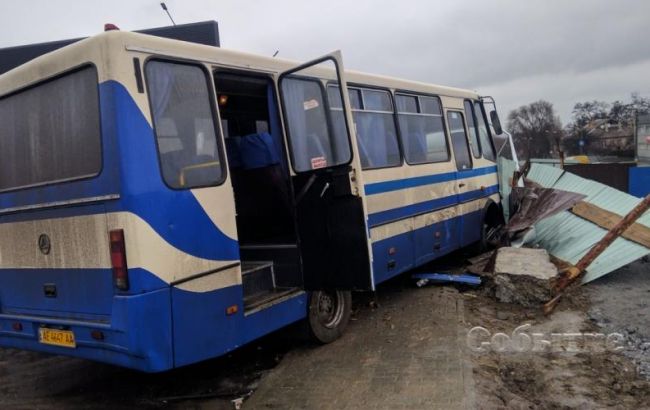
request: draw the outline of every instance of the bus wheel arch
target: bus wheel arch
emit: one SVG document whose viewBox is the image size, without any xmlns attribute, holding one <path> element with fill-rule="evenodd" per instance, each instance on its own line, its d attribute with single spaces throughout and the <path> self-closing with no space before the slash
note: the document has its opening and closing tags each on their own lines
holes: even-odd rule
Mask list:
<svg viewBox="0 0 650 410">
<path fill-rule="evenodd" d="M 341 337 L 349 322 L 351 311 L 352 300 L 350 291 L 334 290 L 311 291 L 309 298 L 307 321 L 310 337 L 317 342 L 323 344 L 331 343 Z"/>
<path fill-rule="evenodd" d="M 481 236 L 478 245 L 479 251 L 485 251 L 490 248 L 493 241 L 498 240 L 499 231 L 505 224 L 505 219 L 503 214 L 503 210 L 501 205 L 489 199 L 483 209 L 481 221 L 482 221 L 481 232 Z"/>
</svg>

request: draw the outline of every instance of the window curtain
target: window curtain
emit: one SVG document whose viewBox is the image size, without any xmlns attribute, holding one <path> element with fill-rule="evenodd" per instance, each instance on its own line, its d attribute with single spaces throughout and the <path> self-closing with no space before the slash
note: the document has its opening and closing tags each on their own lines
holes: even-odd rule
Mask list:
<svg viewBox="0 0 650 410">
<path fill-rule="evenodd" d="M 170 64 L 157 62 L 150 62 L 147 67 L 147 71 L 148 81 L 151 91 L 150 95 L 154 119 L 160 119 L 166 110 L 169 102 L 174 82 L 174 75 L 173 68 Z"/>
<path fill-rule="evenodd" d="M 311 170 L 311 164 L 307 144 L 307 128 L 304 105 L 305 99 L 303 84 L 300 80 L 285 79 L 281 84 L 286 113 L 287 126 L 291 141 L 291 146 L 295 168 L 300 171 Z"/>
<path fill-rule="evenodd" d="M 267 87 L 267 97 L 269 120 L 269 130 L 274 144 L 278 154 L 280 157 L 280 163 L 282 171 L 282 175 L 288 175 L 288 166 L 285 153 L 283 146 L 282 133 L 279 121 L 279 113 L 277 108 L 276 97 L 273 84 L 271 82 Z"/>
</svg>

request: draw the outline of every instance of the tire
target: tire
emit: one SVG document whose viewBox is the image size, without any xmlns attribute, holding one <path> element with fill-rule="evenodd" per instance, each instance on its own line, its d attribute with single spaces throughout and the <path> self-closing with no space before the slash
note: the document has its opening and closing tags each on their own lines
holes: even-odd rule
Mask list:
<svg viewBox="0 0 650 410">
<path fill-rule="evenodd" d="M 331 343 L 341 337 L 347 326 L 351 315 L 351 291 L 315 291 L 310 294 L 308 318 L 307 320 L 308 324 L 310 337 L 315 341 L 321 344 Z"/>
<path fill-rule="evenodd" d="M 472 252 L 476 254 L 481 254 L 494 248 L 494 244 L 492 242 L 494 233 L 498 234 L 505 224 L 502 216 L 497 213 L 494 209 L 499 209 L 498 208 L 491 209 L 492 213 L 487 212 L 482 221 L 480 238 L 472 247 Z"/>
</svg>

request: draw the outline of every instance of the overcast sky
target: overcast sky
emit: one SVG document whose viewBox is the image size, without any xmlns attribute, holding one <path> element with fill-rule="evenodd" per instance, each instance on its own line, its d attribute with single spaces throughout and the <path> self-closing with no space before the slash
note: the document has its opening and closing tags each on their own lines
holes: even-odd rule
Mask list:
<svg viewBox="0 0 650 410">
<path fill-rule="evenodd" d="M 552 101 L 564 124 L 570 120 L 571 108 L 576 101 L 593 100 L 628 100 L 632 91 L 650 97 L 650 1 L 553 0 L 452 1 L 286 0 L 167 0 L 166 4 L 178 24 L 214 19 L 219 22 L 223 47 L 269 55 L 280 49 L 281 57 L 306 60 L 336 49 L 342 49 L 346 68 L 477 90 L 481 95 L 493 95 L 497 100 L 503 117 L 513 108 L 540 99 Z M 91 35 L 102 31 L 104 22 L 112 22 L 124 30 L 139 29 L 169 25 L 169 19 L 156 0 L 73 1 L 69 0 L 2 0 L 0 19 L 0 47 Z"/>
</svg>

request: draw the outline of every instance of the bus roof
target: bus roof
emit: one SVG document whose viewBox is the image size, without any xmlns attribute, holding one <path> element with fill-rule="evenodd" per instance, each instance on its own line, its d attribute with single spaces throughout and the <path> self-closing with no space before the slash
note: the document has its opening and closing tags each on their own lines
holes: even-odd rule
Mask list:
<svg viewBox="0 0 650 410">
<path fill-rule="evenodd" d="M 108 31 L 82 40 L 38 57 L 1 75 L 0 76 L 0 96 L 14 91 L 77 66 L 93 57 L 92 61 L 101 61 L 101 51 L 108 54 L 127 51 L 141 52 L 168 57 L 199 61 L 211 64 L 224 66 L 235 69 L 249 69 L 277 73 L 296 67 L 300 62 L 227 49 L 126 31 Z M 345 70 L 348 83 L 388 88 L 462 98 L 477 98 L 477 93 L 469 90 L 426 83 L 350 70 Z M 100 78 L 101 83 L 108 78 Z"/>
</svg>

